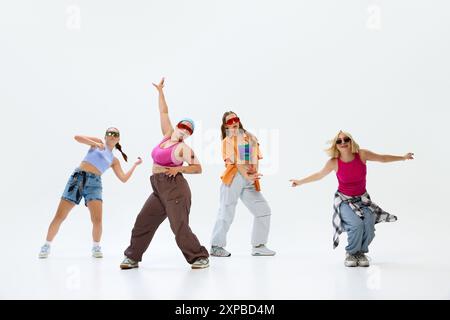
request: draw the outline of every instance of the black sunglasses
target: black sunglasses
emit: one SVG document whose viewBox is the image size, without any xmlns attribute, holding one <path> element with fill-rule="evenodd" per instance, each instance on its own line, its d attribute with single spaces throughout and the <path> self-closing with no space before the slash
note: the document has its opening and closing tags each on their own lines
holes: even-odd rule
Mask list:
<svg viewBox="0 0 450 320">
<path fill-rule="evenodd" d="M 347 143 L 351 141 L 352 140 L 348 137 L 343 138 L 345 139 L 340 139 L 340 138 L 336 140 L 336 144 L 340 145 L 341 144 L 344 142 L 345 143 Z"/>
<path fill-rule="evenodd" d="M 111 131 L 107 131 L 106 133 L 106 137 L 107 136 L 119 137 L 120 135 L 120 133 L 118 132 Z"/>
</svg>

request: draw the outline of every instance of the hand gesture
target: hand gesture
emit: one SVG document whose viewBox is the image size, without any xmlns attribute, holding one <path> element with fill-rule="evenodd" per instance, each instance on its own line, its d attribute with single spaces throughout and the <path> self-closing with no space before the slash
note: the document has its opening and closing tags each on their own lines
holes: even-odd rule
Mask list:
<svg viewBox="0 0 450 320">
<path fill-rule="evenodd" d="M 152 83 L 154 87 L 159 91 L 157 92 L 162 92 L 163 88 L 164 88 L 164 84 L 165 78 L 163 77 L 159 83 L 159 84 Z"/>
<path fill-rule="evenodd" d="M 164 173 L 168 176 L 170 177 L 174 177 L 179 173 L 181 169 L 178 167 L 167 167 L 164 169 L 166 169 Z"/>
<path fill-rule="evenodd" d="M 292 179 L 288 181 L 292 182 L 292 187 L 297 187 L 303 184 L 300 182 L 302 181 L 298 180 Z"/>
<path fill-rule="evenodd" d="M 403 156 L 404 160 L 412 160 L 414 159 L 413 155 L 414 157 L 414 153 L 407 153 L 407 154 Z"/>
<path fill-rule="evenodd" d="M 93 148 L 98 148 L 100 150 L 104 150 L 105 148 L 104 144 L 101 142 L 96 142 L 93 146 Z"/>
<path fill-rule="evenodd" d="M 260 180 L 260 177 L 263 176 L 261 173 L 250 173 L 252 174 L 247 174 L 247 180 L 249 180 L 251 182 L 255 182 L 256 180 Z"/>
</svg>

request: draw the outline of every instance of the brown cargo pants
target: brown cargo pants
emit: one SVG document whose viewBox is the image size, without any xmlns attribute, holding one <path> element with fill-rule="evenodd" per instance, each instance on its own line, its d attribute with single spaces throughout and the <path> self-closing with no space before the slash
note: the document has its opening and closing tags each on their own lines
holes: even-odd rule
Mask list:
<svg viewBox="0 0 450 320">
<path fill-rule="evenodd" d="M 141 261 L 143 253 L 146 251 L 159 225 L 168 217 L 172 231 L 175 234 L 176 242 L 188 263 L 192 264 L 199 258 L 207 258 L 209 255 L 205 247 L 201 246 L 200 242 L 189 226 L 189 215 L 191 203 L 191 192 L 188 183 L 181 173 L 174 177 L 167 176 L 163 173 L 151 175 L 150 180 L 154 192 L 150 195 L 137 217 L 132 232 L 130 245 L 124 252 L 125 256 L 136 261 Z"/>
</svg>

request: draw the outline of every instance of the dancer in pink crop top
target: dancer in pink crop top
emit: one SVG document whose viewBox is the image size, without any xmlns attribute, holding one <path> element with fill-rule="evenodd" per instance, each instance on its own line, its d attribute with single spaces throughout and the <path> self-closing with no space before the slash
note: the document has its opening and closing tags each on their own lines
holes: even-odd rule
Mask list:
<svg viewBox="0 0 450 320">
<path fill-rule="evenodd" d="M 175 143 L 168 147 L 162 149 L 161 145 L 170 140 L 170 137 L 165 137 L 153 150 L 151 154 L 155 165 L 163 167 L 177 167 L 182 166 L 184 160 L 178 160 L 176 156 L 175 151 L 176 147 L 179 146 L 180 142 Z"/>
<path fill-rule="evenodd" d="M 338 188 L 339 192 L 349 196 L 360 196 L 366 192 L 366 178 L 367 168 L 365 162 L 362 161 L 359 153 L 355 153 L 353 158 L 354 159 L 348 162 L 345 162 L 339 158 L 337 158 L 338 170 L 336 174 L 339 184 Z"/>
<path fill-rule="evenodd" d="M 335 170 L 339 185 L 335 194 L 334 203 L 333 225 L 335 232 L 333 238 L 333 248 L 337 247 L 339 243 L 339 236 L 343 231 L 347 232 L 348 240 L 346 251 L 345 266 L 350 267 L 360 266 L 365 267 L 369 266 L 369 261 L 365 255 L 368 251 L 369 246 L 375 235 L 375 224 L 381 222 L 391 222 L 396 221 L 397 217 L 386 212 L 373 202 L 366 190 L 367 161 L 390 162 L 413 159 L 413 153 L 408 153 L 404 156 L 380 155 L 368 150 L 361 149 L 349 133 L 340 131 L 331 142 L 331 145 L 327 152 L 331 158 L 326 164 L 322 170 L 300 180 L 290 180 L 293 187 L 319 180 L 326 176 L 331 172 Z"/>
<path fill-rule="evenodd" d="M 201 166 L 193 151 L 183 141 L 193 134 L 195 127 L 194 121 L 188 118 L 182 119 L 174 128 L 171 123 L 168 112 L 168 107 L 166 103 L 163 90 L 164 82 L 164 77 L 159 84 L 153 84 L 159 92 L 159 107 L 161 128 L 164 138 L 152 151 L 153 165 L 153 174 L 150 179 L 153 192 L 148 198 L 137 217 L 132 231 L 130 244 L 124 253 L 125 257 L 120 266 L 123 269 L 137 268 L 157 229 L 164 220 L 168 218 L 178 246 L 186 259 L 193 269 L 201 269 L 209 267 L 209 254 L 205 247 L 201 245 L 198 239 L 189 226 L 189 215 L 191 203 L 191 193 L 188 183 L 182 174 L 200 174 L 202 170 Z M 185 161 L 188 166 L 182 166 Z"/>
</svg>

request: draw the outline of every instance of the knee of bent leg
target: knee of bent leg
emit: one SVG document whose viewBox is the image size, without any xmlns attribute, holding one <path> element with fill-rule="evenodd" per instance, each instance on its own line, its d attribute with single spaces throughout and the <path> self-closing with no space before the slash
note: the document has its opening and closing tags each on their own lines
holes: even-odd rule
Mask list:
<svg viewBox="0 0 450 320">
<path fill-rule="evenodd" d="M 92 215 L 91 220 L 94 225 L 98 225 L 102 224 L 102 218 L 99 214 L 99 216 L 93 216 Z"/>
<path fill-rule="evenodd" d="M 258 202 L 257 202 L 255 207 L 253 211 L 254 211 L 255 216 L 258 217 L 270 216 L 271 214 L 271 209 L 267 201 L 260 201 Z"/>
<path fill-rule="evenodd" d="M 57 212 L 55 216 L 54 217 L 53 222 L 61 223 L 62 222 L 66 219 L 67 215 L 68 214 Z"/>
<path fill-rule="evenodd" d="M 365 216 L 364 223 L 370 228 L 374 228 L 375 222 L 375 215 L 373 213 L 369 211 L 370 212 L 365 212 Z"/>
<path fill-rule="evenodd" d="M 345 223 L 346 227 L 345 229 L 349 230 L 350 231 L 364 231 L 365 227 L 365 223 L 364 219 L 362 219 L 355 214 L 351 219 L 346 219 Z"/>
<path fill-rule="evenodd" d="M 348 230 L 354 232 L 363 232 L 365 227 L 362 219 L 358 219 L 357 221 L 355 218 L 355 221 L 351 221 L 353 222 L 349 225 L 347 227 Z"/>
<path fill-rule="evenodd" d="M 219 209 L 218 219 L 221 220 L 223 220 L 229 223 L 233 221 L 234 219 L 237 203 L 238 202 L 233 202 L 231 203 L 225 204 L 221 204 L 220 208 Z"/>
<path fill-rule="evenodd" d="M 190 228 L 187 222 L 187 221 L 182 220 L 178 220 L 174 221 L 173 220 L 168 223 L 170 223 L 170 227 L 173 233 L 177 236 L 181 234 L 185 234 L 185 232 L 190 230 Z"/>
<path fill-rule="evenodd" d="M 371 223 L 366 224 L 366 233 L 367 231 L 369 235 L 373 238 L 375 235 L 375 226 L 373 222 Z"/>
</svg>

